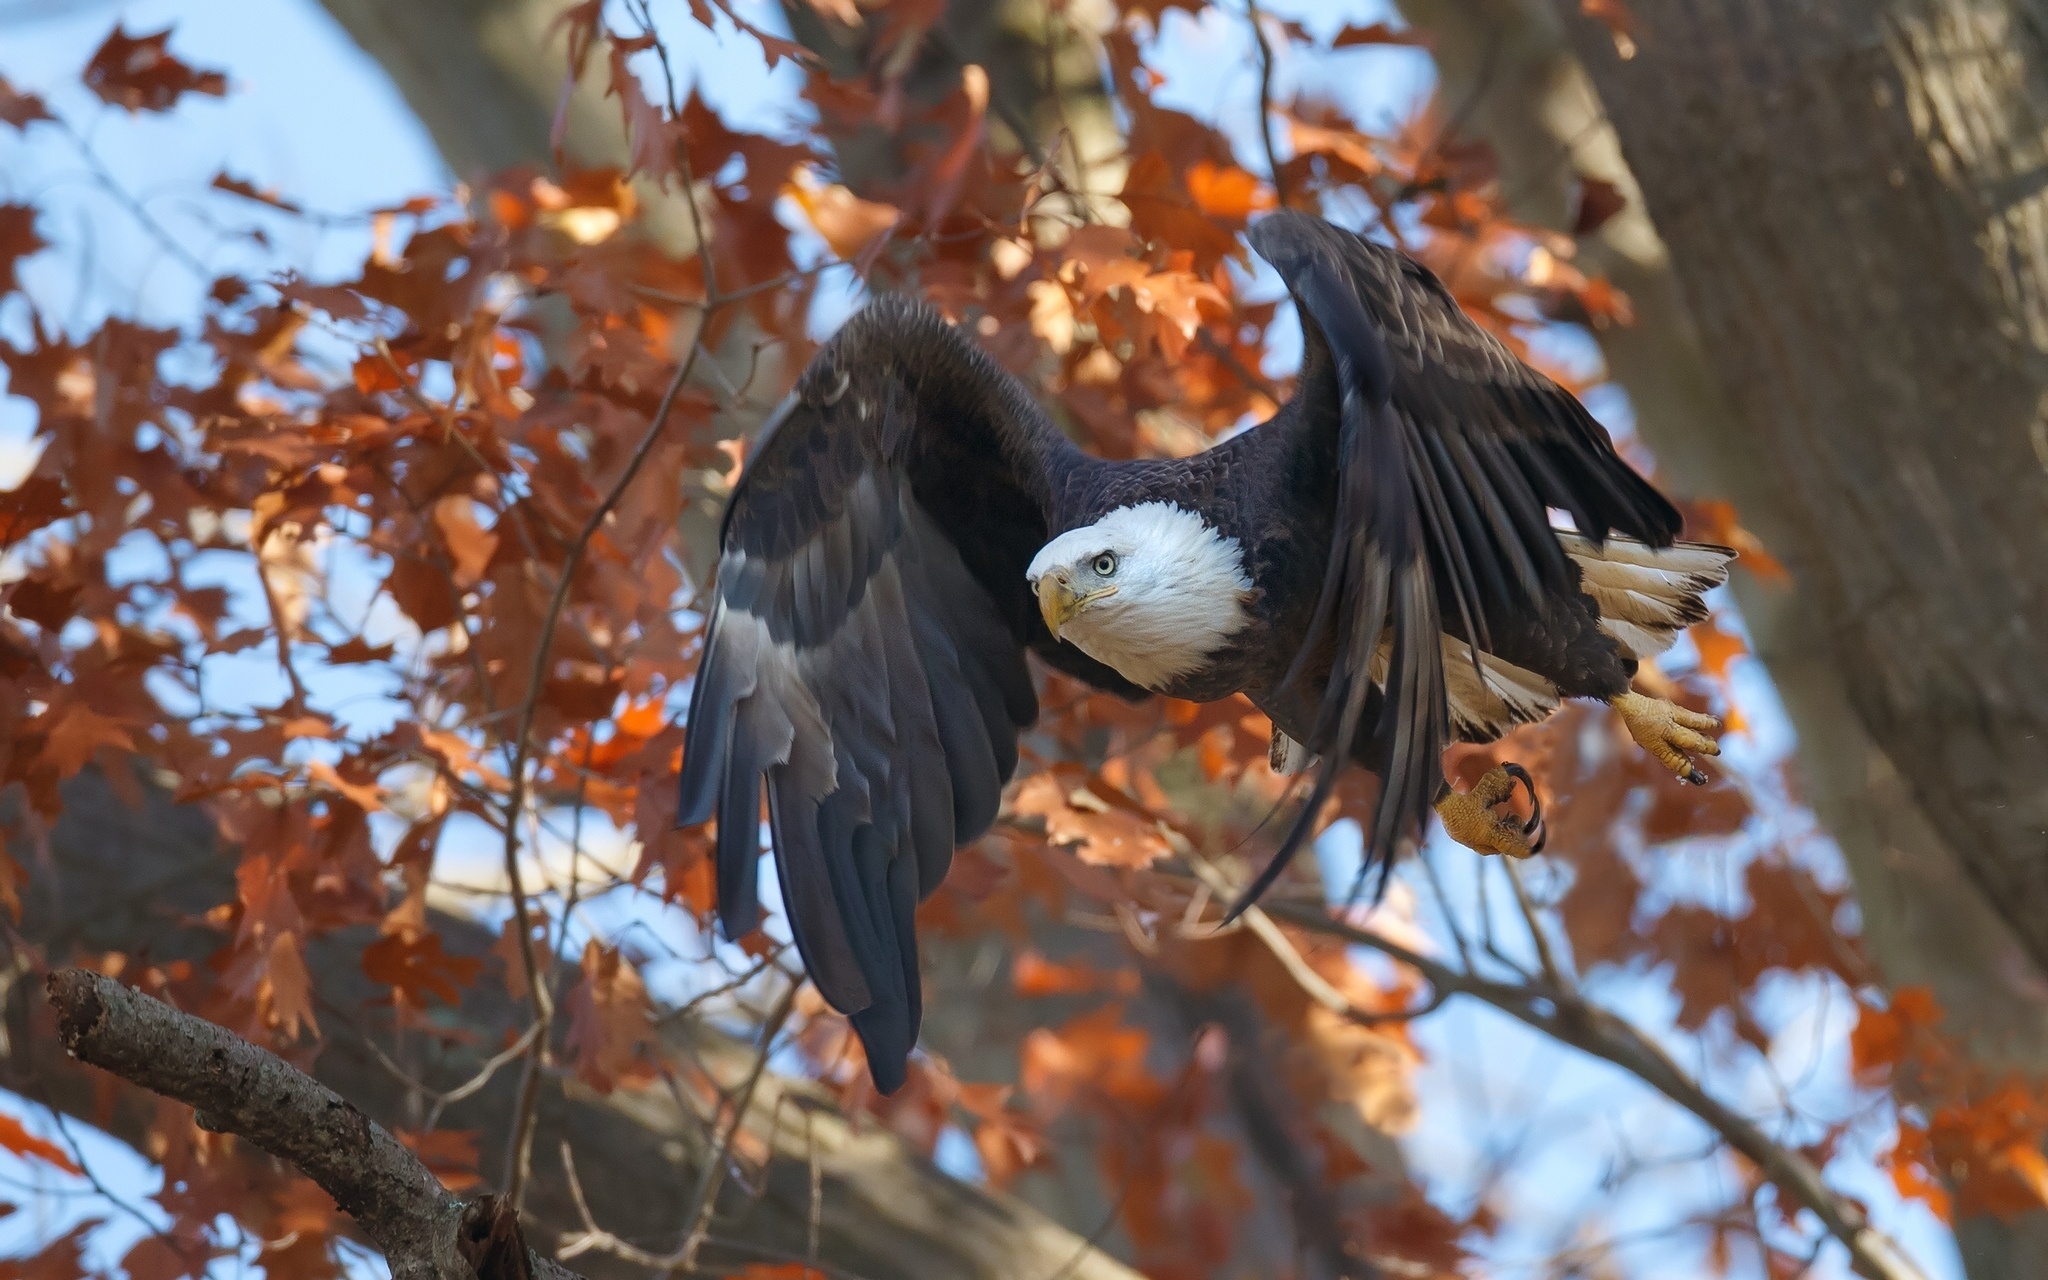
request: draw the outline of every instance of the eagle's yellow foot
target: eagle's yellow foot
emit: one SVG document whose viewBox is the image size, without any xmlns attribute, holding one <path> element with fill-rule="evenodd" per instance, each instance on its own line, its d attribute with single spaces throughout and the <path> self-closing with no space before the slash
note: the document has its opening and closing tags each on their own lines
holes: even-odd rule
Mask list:
<svg viewBox="0 0 2048 1280">
<path fill-rule="evenodd" d="M 1610 704 L 1619 712 L 1634 740 L 1683 782 L 1703 786 L 1708 779 L 1689 758 L 1691 754 L 1718 756 L 1721 751 L 1713 736 L 1724 728 L 1717 718 L 1630 691 L 1612 699 Z"/>
<path fill-rule="evenodd" d="M 1545 840 L 1540 804 L 1526 824 L 1512 814 L 1497 813 L 1495 808 L 1510 799 L 1517 780 L 1529 790 L 1532 804 L 1537 804 L 1535 789 L 1525 769 L 1513 763 L 1492 767 L 1466 793 L 1448 792 L 1434 807 L 1447 833 L 1462 844 L 1483 854 L 1500 854 L 1519 859 L 1540 851 Z"/>
</svg>

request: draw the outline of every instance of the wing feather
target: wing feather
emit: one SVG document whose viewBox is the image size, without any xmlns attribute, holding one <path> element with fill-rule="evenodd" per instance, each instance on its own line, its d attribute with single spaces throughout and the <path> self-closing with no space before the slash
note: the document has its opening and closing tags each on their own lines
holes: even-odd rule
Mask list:
<svg viewBox="0 0 2048 1280">
<path fill-rule="evenodd" d="M 1444 783 L 1440 757 L 1452 730 L 1444 623 L 1483 646 L 1489 633 L 1550 593 L 1576 592 L 1578 575 L 1549 519 L 1548 507 L 1569 511 L 1583 540 L 1596 549 L 1617 532 L 1654 548 L 1668 546 L 1680 528 L 1676 509 L 1618 457 L 1605 432 L 1577 400 L 1468 318 L 1438 278 L 1408 256 L 1300 212 L 1282 211 L 1262 220 L 1249 234 L 1253 245 L 1280 273 L 1302 312 L 1305 354 L 1294 424 L 1336 420 L 1333 460 L 1339 471 L 1335 535 L 1309 631 L 1284 685 L 1298 682 L 1312 653 L 1325 651 L 1333 629 L 1338 660 L 1325 686 L 1310 751 L 1320 757 L 1315 784 L 1275 857 L 1238 905 L 1252 901 L 1305 842 L 1346 758 L 1359 758 L 1381 776 L 1382 788 L 1367 834 L 1368 865 L 1386 869 L 1401 840 L 1417 838 Z M 1486 688 L 1481 656 L 1467 643 L 1468 681 Z M 1330 449 L 1329 436 L 1301 430 L 1302 447 Z M 1461 725 L 1473 695 L 1460 687 Z M 1387 645 L 1377 679 L 1372 660 Z"/>
<path fill-rule="evenodd" d="M 956 845 L 978 838 L 996 817 L 1002 787 L 1017 763 L 1017 735 L 1038 711 L 1024 648 L 1048 643 L 1023 576 L 1031 556 L 1046 539 L 1053 487 L 1080 456 L 1014 381 L 927 307 L 894 297 L 873 303 L 818 354 L 752 451 L 722 523 L 720 567 L 686 731 L 679 823 L 719 819 L 716 853 L 721 928 L 734 939 L 756 927 L 760 808 L 764 790 L 785 913 L 804 964 L 828 1002 L 849 1016 L 863 1040 L 877 1086 L 887 1093 L 902 1083 L 921 1015 L 914 923 L 916 905 L 944 879 Z"/>
</svg>

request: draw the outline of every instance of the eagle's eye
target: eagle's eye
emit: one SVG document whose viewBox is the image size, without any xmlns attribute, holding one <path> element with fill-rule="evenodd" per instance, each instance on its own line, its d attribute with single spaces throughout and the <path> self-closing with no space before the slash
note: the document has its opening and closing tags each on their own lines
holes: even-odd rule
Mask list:
<svg viewBox="0 0 2048 1280">
<path fill-rule="evenodd" d="M 1094 559 L 1092 567 L 1095 574 L 1101 577 L 1113 576 L 1118 566 L 1118 561 L 1115 555 L 1109 552 L 1102 552 Z"/>
</svg>

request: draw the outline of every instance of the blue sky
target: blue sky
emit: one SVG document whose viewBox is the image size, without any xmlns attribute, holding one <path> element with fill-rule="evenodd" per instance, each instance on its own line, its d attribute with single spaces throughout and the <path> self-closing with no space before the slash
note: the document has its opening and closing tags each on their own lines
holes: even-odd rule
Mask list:
<svg viewBox="0 0 2048 1280">
<path fill-rule="evenodd" d="M 320 279 L 348 273 L 369 249 L 368 223 L 348 220 L 320 229 L 287 226 L 251 206 L 204 192 L 213 174 L 222 170 L 317 209 L 346 214 L 450 189 L 451 179 L 426 135 L 377 66 L 310 0 L 88 0 L 68 5 L 0 1 L 0 72 L 81 126 L 93 151 L 177 241 L 212 269 L 299 270 Z M 1493 1274 L 1508 1276 L 1557 1244 L 1548 1233 L 1593 1206 L 1614 1232 L 1649 1230 L 1722 1193 L 1726 1164 L 1684 1158 L 1708 1145 L 1696 1123 L 1623 1077 L 1482 1010 L 1455 1003 L 1417 1027 L 1430 1064 L 1422 1074 L 1423 1126 L 1406 1145 L 1412 1161 L 1454 1196 L 1494 1154 L 1521 1149 L 1514 1176 L 1496 1190 L 1507 1218 Z M 46 238 L 90 247 L 43 254 L 24 265 L 24 284 L 48 315 L 77 330 L 112 312 L 166 325 L 189 321 L 206 284 L 97 188 L 67 141 L 43 128 L 24 136 L 0 128 L 0 198 L 44 204 Z M 1167 77 L 1162 102 L 1221 124 L 1257 171 L 1257 79 L 1242 13 L 1210 7 L 1199 20 L 1170 14 L 1154 63 Z M 133 32 L 176 24 L 173 48 L 195 64 L 227 68 L 233 89 L 225 100 L 192 100 L 171 118 L 133 117 L 99 107 L 74 77 L 117 17 Z M 1304 87 L 1344 101 L 1368 123 L 1402 115 L 1432 83 L 1427 56 L 1399 48 L 1288 56 L 1277 66 L 1278 97 Z M 1800 1100 L 1827 1114 L 1858 1103 L 1842 1086 L 1848 1005 L 1817 982 L 1787 982 L 1770 997 L 1780 1077 L 1817 1081 Z M 692 80 L 733 121 L 763 128 L 799 110 L 792 72 L 770 73 L 752 42 L 731 34 L 714 40 L 680 20 L 668 24 Z M 98 1201 L 78 1183 L 0 1156 L 0 1195 L 30 1208 L 0 1223 L 0 1253 L 49 1237 Z M 649 971 L 659 989 L 688 990 L 694 941 L 677 916 L 617 894 L 589 911 L 588 928 L 667 938 L 680 957 Z M 1961 1276 L 1943 1229 L 1872 1176 L 1851 1187 L 1941 1280 Z M 1594 993 L 1652 1031 L 1668 1032 L 1676 1004 L 1658 973 L 1609 975 Z M 1745 711 L 1758 731 L 1730 757 L 1765 762 L 1789 750 L 1790 738 L 1767 682 L 1752 663 L 1741 675 Z M 1776 1114 L 1776 1088 L 1765 1071 L 1704 1060 L 1696 1043 L 1676 1037 L 1673 1051 L 1737 1104 Z M 130 1202 L 154 1184 L 151 1169 L 127 1149 L 75 1126 L 96 1173 Z M 1268 0 L 1267 11 L 1304 20 L 1316 33 L 1388 16 L 1380 0 Z M 34 416 L 24 401 L 0 397 L 0 487 L 11 485 L 27 464 Z M 1628 1254 L 1635 1275 L 1679 1278 L 1697 1274 L 1697 1253 L 1652 1242 Z M 1674 884 L 1719 884 L 1728 877 L 1728 850 L 1646 850 L 1685 868 Z M 374 686 L 320 688 L 319 700 L 367 718 L 390 712 Z M 1670 1162 L 1613 1197 L 1602 1188 L 1602 1169 L 1628 1155 Z M 1490 872 L 1468 857 L 1443 856 L 1454 900 L 1473 901 L 1472 877 Z M 114 1260 L 140 1228 L 116 1215 L 97 1252 Z M 21 340 L 27 316 L 18 301 L 0 306 L 0 339 Z M 452 863 L 495 858 L 474 833 L 450 848 Z M 1322 849 L 1334 883 L 1348 878 L 1341 832 Z M 1583 336 L 1561 333 L 1557 349 L 1580 359 L 1597 358 Z M 1625 429 L 1626 397 L 1610 393 L 1596 407 Z M 255 699 L 276 674 L 253 660 L 245 676 Z M 1496 882 L 1500 933 L 1516 935 Z M 37 1120 L 34 1108 L 17 1099 L 7 1109 Z M 964 1170 L 971 1160 L 955 1145 L 947 1153 Z M 271 243 L 252 242 L 248 229 L 264 228 Z"/>
</svg>

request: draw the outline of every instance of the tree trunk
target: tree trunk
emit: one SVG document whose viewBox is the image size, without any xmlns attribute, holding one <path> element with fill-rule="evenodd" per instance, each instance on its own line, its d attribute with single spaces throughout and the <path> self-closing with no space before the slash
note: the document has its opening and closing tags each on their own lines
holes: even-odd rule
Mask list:
<svg viewBox="0 0 2048 1280">
<path fill-rule="evenodd" d="M 2048 673 L 2042 663 L 2048 604 L 2048 225 L 2036 180 L 2048 107 L 2048 42 L 2019 4 L 1919 2 L 1761 6 L 1633 0 L 1635 56 L 1622 59 L 1612 34 L 1561 0 L 1547 14 L 1517 0 L 1462 7 L 1512 13 L 1510 28 L 1535 33 L 1529 93 L 1544 109 L 1494 126 L 1549 134 L 1533 155 L 1571 156 L 1583 172 L 1621 182 L 1634 208 L 1600 234 L 1594 253 L 1638 303 L 1637 335 L 1603 335 L 1615 372 L 1636 397 L 1645 436 L 1685 487 L 1727 495 L 1800 581 L 1797 594 L 1745 589 L 1744 611 L 1797 726 L 1817 810 L 1840 841 L 1856 882 L 1873 954 L 1893 983 L 1929 982 L 1981 1063 L 2037 1071 L 2048 1058 L 2048 734 Z M 2048 1250 L 2048 1214 L 2013 1223 L 1965 1222 L 1957 1231 L 1973 1280 L 2034 1275 Z M 1698 386 L 1695 413 L 1670 415 L 1659 386 Z M 1711 381 L 1685 368 L 1699 352 Z"/>
</svg>

